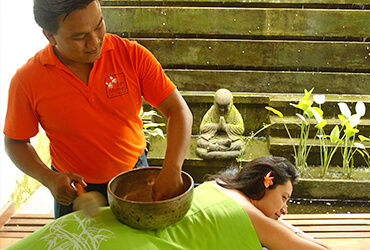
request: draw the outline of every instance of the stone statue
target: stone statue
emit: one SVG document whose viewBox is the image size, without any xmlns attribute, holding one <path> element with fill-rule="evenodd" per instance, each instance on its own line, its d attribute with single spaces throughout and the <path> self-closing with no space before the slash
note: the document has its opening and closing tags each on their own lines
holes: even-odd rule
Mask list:
<svg viewBox="0 0 370 250">
<path fill-rule="evenodd" d="M 200 135 L 197 143 L 196 152 L 202 159 L 225 159 L 236 158 L 239 156 L 239 152 L 243 144 L 242 136 L 244 131 L 244 123 L 241 115 L 233 104 L 233 97 L 231 92 L 226 89 L 219 89 L 215 94 L 213 106 L 209 109 L 203 118 L 200 127 Z"/>
</svg>

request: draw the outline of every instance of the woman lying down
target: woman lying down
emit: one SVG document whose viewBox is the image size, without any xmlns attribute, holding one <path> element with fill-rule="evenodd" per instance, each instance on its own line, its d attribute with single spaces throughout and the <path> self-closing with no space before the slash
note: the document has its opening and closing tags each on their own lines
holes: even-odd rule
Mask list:
<svg viewBox="0 0 370 250">
<path fill-rule="evenodd" d="M 81 212 L 75 212 L 64 216 L 52 222 L 30 235 L 12 245 L 7 249 L 151 249 L 248 249 L 255 250 L 264 247 L 271 249 L 328 249 L 330 248 L 303 234 L 295 232 L 294 228 L 288 226 L 278 220 L 281 215 L 287 213 L 287 202 L 293 191 L 293 185 L 298 177 L 298 173 L 293 165 L 284 158 L 276 157 L 262 157 L 245 164 L 242 169 L 229 169 L 210 177 L 208 181 L 195 188 L 193 203 L 185 217 L 177 223 L 162 229 L 154 230 L 138 230 L 125 225 L 116 219 L 109 207 L 103 208 L 98 216 L 89 219 Z"/>
</svg>

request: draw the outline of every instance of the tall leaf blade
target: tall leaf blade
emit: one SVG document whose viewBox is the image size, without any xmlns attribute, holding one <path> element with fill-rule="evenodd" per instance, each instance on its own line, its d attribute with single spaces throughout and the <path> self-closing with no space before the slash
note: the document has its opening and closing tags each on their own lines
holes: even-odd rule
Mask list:
<svg viewBox="0 0 370 250">
<path fill-rule="evenodd" d="M 264 108 L 272 112 L 276 115 L 277 115 L 281 118 L 283 118 L 283 114 L 278 110 L 268 106 L 267 106 Z"/>
</svg>

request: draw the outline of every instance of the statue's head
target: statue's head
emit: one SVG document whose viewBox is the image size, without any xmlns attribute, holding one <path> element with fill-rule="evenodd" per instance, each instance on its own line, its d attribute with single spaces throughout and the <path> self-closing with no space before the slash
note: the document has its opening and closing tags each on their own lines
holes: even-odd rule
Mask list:
<svg viewBox="0 0 370 250">
<path fill-rule="evenodd" d="M 226 115 L 229 111 L 232 105 L 233 98 L 232 94 L 229 90 L 225 89 L 218 89 L 220 90 L 216 91 L 214 99 L 214 103 L 217 107 L 221 115 Z"/>
</svg>

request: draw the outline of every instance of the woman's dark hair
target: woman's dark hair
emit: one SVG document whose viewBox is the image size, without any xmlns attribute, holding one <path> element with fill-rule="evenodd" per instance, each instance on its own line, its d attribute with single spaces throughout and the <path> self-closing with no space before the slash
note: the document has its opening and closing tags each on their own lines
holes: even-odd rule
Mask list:
<svg viewBox="0 0 370 250">
<path fill-rule="evenodd" d="M 34 0 L 34 4 L 33 8 L 35 21 L 41 28 L 47 31 L 52 33 L 56 33 L 59 27 L 58 20 L 59 16 L 65 14 L 64 19 L 72 12 L 78 9 L 82 9 L 86 7 L 92 2 L 96 0 Z M 101 3 L 101 0 L 98 1 Z"/>
<path fill-rule="evenodd" d="M 253 160 L 247 163 L 240 169 L 236 167 L 226 169 L 214 175 L 208 176 L 207 180 L 216 180 L 217 183 L 223 187 L 235 189 L 239 190 L 249 198 L 254 200 L 258 200 L 262 199 L 266 192 L 266 188 L 264 185 L 264 178 L 271 170 L 271 177 L 274 177 L 273 184 L 268 189 L 273 189 L 278 185 L 285 185 L 289 179 L 294 184 L 296 184 L 299 174 L 293 164 L 283 157 L 262 157 Z"/>
</svg>

